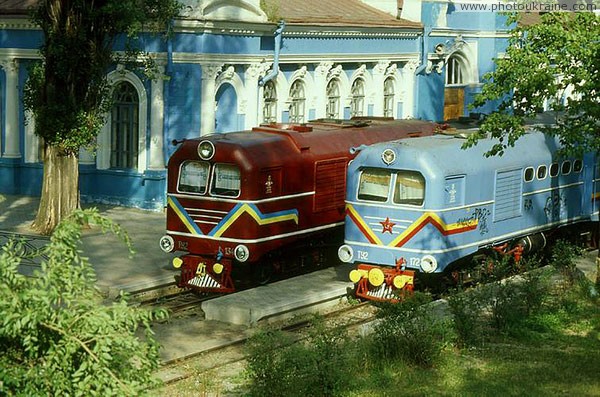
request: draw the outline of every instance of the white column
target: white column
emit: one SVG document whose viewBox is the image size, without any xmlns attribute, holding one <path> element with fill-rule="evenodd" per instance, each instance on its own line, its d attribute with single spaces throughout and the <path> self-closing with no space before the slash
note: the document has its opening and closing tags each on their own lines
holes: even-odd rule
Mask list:
<svg viewBox="0 0 600 397">
<path fill-rule="evenodd" d="M 415 113 L 416 83 L 416 79 L 415 72 L 419 64 L 418 60 L 413 59 L 409 61 L 403 66 L 402 70 L 402 74 L 405 94 L 404 97 L 403 109 L 404 115 L 400 115 L 397 117 L 409 118 L 414 117 Z"/>
<path fill-rule="evenodd" d="M 164 87 L 165 81 L 163 77 L 165 69 L 165 65 L 157 65 L 158 71 L 158 77 L 151 82 L 151 91 L 152 95 L 151 100 L 150 138 L 149 165 L 149 170 L 163 170 L 165 167 L 165 161 L 163 153 L 164 141 L 163 137 L 164 135 Z"/>
<path fill-rule="evenodd" d="M 25 132 L 24 141 L 25 163 L 35 163 L 39 162 L 39 139 L 35 133 L 35 120 L 32 113 L 29 111 L 25 111 L 25 124 L 24 128 Z"/>
<path fill-rule="evenodd" d="M 380 61 L 373 67 L 373 86 L 374 90 L 373 105 L 373 116 L 383 116 L 384 110 L 384 83 L 386 71 L 391 61 Z"/>
<path fill-rule="evenodd" d="M 1 65 L 5 71 L 6 77 L 6 105 L 5 128 L 6 139 L 5 144 L 5 149 L 3 156 L 7 158 L 21 158 L 20 147 L 19 122 L 18 118 L 19 106 L 19 97 L 18 84 L 19 64 L 15 58 L 1 61 Z"/>
<path fill-rule="evenodd" d="M 326 109 L 327 99 L 326 90 L 327 80 L 328 74 L 331 69 L 334 63 L 329 61 L 325 61 L 318 64 L 315 69 L 314 78 L 314 84 L 315 106 L 316 110 L 315 114 L 316 118 L 326 118 Z"/>
<path fill-rule="evenodd" d="M 216 110 L 215 106 L 216 86 L 216 78 L 222 70 L 223 64 L 202 64 L 202 75 L 201 82 L 202 80 L 201 95 L 201 128 L 200 135 L 202 136 L 214 133 L 215 129 L 215 120 Z"/>
<path fill-rule="evenodd" d="M 264 75 L 264 64 L 258 63 L 254 63 L 246 67 L 244 78 L 245 89 L 244 94 L 245 98 L 241 99 L 246 103 L 245 129 L 250 129 L 259 125 L 262 121 L 262 89 L 258 85 L 258 80 L 261 75 Z"/>
</svg>

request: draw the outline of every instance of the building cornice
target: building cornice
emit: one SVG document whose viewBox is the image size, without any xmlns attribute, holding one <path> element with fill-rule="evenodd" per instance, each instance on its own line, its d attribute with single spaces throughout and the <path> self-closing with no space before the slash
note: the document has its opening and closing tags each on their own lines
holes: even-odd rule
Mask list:
<svg viewBox="0 0 600 397">
<path fill-rule="evenodd" d="M 374 37 L 378 38 L 385 37 L 416 38 L 422 34 L 422 27 L 371 27 L 312 25 L 304 25 L 288 24 L 282 35 L 289 37 Z M 177 20 L 174 27 L 176 32 L 181 33 L 202 33 L 236 35 L 253 36 L 257 36 L 272 35 L 277 26 L 275 23 L 250 23 L 221 21 Z"/>
<path fill-rule="evenodd" d="M 0 58 L 4 59 L 8 58 L 25 59 L 40 59 L 41 57 L 38 49 L 30 49 L 8 48 L 0 48 Z"/>
<path fill-rule="evenodd" d="M 435 28 L 430 32 L 429 37 L 456 37 L 461 36 L 464 38 L 509 38 L 510 34 L 508 30 L 488 31 L 461 30 L 458 29 L 440 28 Z"/>
<path fill-rule="evenodd" d="M 272 56 L 254 55 L 222 54 L 202 54 L 174 52 L 172 60 L 176 63 L 188 63 L 195 64 L 212 63 L 235 64 L 246 64 L 266 62 L 272 62 Z M 393 62 L 406 62 L 419 59 L 419 53 L 415 52 L 413 53 L 398 53 L 376 54 L 326 54 L 327 59 L 331 60 L 337 63 L 347 63 L 358 62 L 362 63 L 377 62 L 383 60 L 387 60 Z M 299 64 L 309 64 L 322 62 L 324 54 L 295 54 L 293 55 L 281 55 L 279 59 L 280 63 Z M 159 60 L 162 57 L 158 55 Z"/>
<path fill-rule="evenodd" d="M 0 18 L 0 30 L 40 30 L 36 24 L 31 22 L 28 18 L 24 17 L 12 18 Z"/>
</svg>

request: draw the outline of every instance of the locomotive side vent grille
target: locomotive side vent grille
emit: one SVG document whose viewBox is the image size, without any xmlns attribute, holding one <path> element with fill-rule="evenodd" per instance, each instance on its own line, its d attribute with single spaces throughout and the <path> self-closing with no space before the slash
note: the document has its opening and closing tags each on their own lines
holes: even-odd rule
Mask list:
<svg viewBox="0 0 600 397">
<path fill-rule="evenodd" d="M 494 221 L 499 221 L 514 218 L 521 215 L 523 186 L 522 183 L 522 168 L 504 171 L 498 171 L 496 174 L 496 182 L 494 206 Z"/>
<path fill-rule="evenodd" d="M 317 212 L 335 209 L 344 206 L 345 195 L 346 191 L 346 166 L 347 160 L 344 158 L 317 162 L 315 169 L 315 192 L 314 211 Z"/>
<path fill-rule="evenodd" d="M 223 211 L 208 210 L 192 208 L 186 208 L 186 210 L 192 219 L 195 223 L 204 224 L 217 225 L 223 218 L 228 213 Z"/>
</svg>

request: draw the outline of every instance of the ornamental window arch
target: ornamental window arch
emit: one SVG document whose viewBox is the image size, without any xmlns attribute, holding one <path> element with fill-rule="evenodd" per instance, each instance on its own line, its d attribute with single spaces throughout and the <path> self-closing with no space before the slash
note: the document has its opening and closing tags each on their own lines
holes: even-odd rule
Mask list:
<svg viewBox="0 0 600 397">
<path fill-rule="evenodd" d="M 240 98 L 240 94 L 244 92 L 244 83 L 239 75 L 236 71 L 235 66 L 229 65 L 226 69 L 217 76 L 215 83 L 215 95 L 223 86 L 228 84 L 232 86 L 238 99 Z M 244 103 L 246 103 L 242 100 L 238 100 L 237 103 L 236 110 L 238 114 L 245 114 Z M 215 103 L 215 106 L 218 106 L 218 103 Z"/>
<path fill-rule="evenodd" d="M 396 85 L 396 79 L 394 75 L 390 75 L 385 78 L 383 86 L 383 97 L 384 101 L 383 105 L 383 117 L 395 117 L 396 98 L 396 94 L 397 90 Z"/>
<path fill-rule="evenodd" d="M 106 122 L 98 136 L 97 169 L 128 169 L 142 172 L 146 167 L 146 154 L 148 103 L 147 91 L 142 81 L 135 73 L 120 68 L 108 74 L 107 79 L 111 89 L 111 96 L 113 100 L 113 105 L 106 118 Z"/>
<path fill-rule="evenodd" d="M 332 119 L 337 119 L 341 118 L 341 114 L 342 106 L 341 104 L 340 81 L 337 77 L 332 77 L 328 82 L 326 88 L 326 96 L 327 100 L 326 105 L 326 117 Z"/>
<path fill-rule="evenodd" d="M 472 46 L 473 45 L 466 44 L 458 51 L 456 51 L 448 55 L 445 61 L 445 86 L 463 86 L 469 84 L 477 83 L 478 81 L 477 54 L 477 49 Z"/>
<path fill-rule="evenodd" d="M 297 78 L 290 83 L 289 96 L 289 121 L 292 123 L 302 123 L 306 122 L 306 110 L 307 106 L 306 102 L 306 85 L 305 80 L 301 78 Z"/>
<path fill-rule="evenodd" d="M 350 117 L 360 117 L 365 115 L 365 85 L 365 81 L 363 77 L 358 77 L 352 82 L 351 89 Z"/>
<path fill-rule="evenodd" d="M 269 123 L 270 122 L 281 122 L 281 113 L 290 105 L 287 102 L 289 98 L 286 94 L 289 92 L 289 85 L 287 80 L 282 72 L 279 72 L 275 78 L 266 82 L 263 86 L 259 88 L 259 122 Z M 265 99 L 266 94 L 267 95 L 276 99 L 269 110 L 265 109 L 266 104 Z M 272 85 L 268 83 L 272 83 L 273 92 L 265 92 L 265 86 Z M 267 114 L 274 121 L 266 121 Z M 270 91 L 271 87 L 266 89 Z"/>
<path fill-rule="evenodd" d="M 262 113 L 262 122 L 267 123 L 273 123 L 277 122 L 277 100 L 278 102 L 277 93 L 277 88 L 275 82 L 271 80 L 265 83 L 263 87 L 262 100 L 263 100 Z"/>
</svg>

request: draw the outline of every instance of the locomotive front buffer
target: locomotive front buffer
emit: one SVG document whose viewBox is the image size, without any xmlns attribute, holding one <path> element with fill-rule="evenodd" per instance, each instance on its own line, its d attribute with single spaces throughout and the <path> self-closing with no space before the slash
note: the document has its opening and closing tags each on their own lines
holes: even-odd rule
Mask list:
<svg viewBox="0 0 600 397">
<path fill-rule="evenodd" d="M 173 259 L 173 266 L 178 269 L 181 268 L 181 274 L 177 282 L 178 287 L 183 288 L 187 288 L 204 292 L 209 292 L 230 293 L 235 291 L 234 283 L 231 276 L 232 266 L 230 259 L 218 258 L 214 261 L 208 261 L 206 257 L 191 255 L 185 255 Z"/>
<path fill-rule="evenodd" d="M 415 272 L 404 268 L 406 262 L 403 257 L 396 261 L 396 265 L 393 269 L 365 264 L 359 264 L 356 269 L 352 270 L 349 275 L 350 280 L 355 284 L 355 295 L 361 298 L 370 300 L 391 302 L 394 303 L 403 299 L 407 294 L 411 294 L 414 289 L 414 280 Z"/>
</svg>

